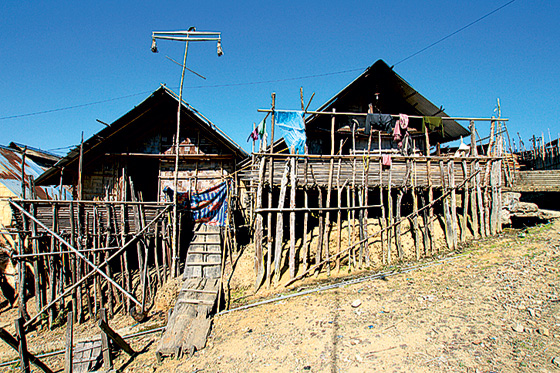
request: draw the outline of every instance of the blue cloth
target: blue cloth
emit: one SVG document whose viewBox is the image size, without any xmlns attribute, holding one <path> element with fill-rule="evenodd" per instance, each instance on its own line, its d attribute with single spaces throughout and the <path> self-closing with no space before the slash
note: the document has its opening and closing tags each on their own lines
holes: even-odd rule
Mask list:
<svg viewBox="0 0 560 373">
<path fill-rule="evenodd" d="M 228 204 L 227 206 L 228 182 L 224 181 L 200 193 L 191 194 L 188 192 L 177 192 L 178 207 L 184 209 L 189 209 L 193 220 L 197 223 L 204 223 L 209 225 L 222 226 L 226 226 Z M 163 191 L 169 201 L 173 201 L 173 188 L 166 187 Z"/>
<path fill-rule="evenodd" d="M 274 111 L 276 125 L 281 131 L 283 137 L 289 149 L 293 146 L 296 154 L 304 154 L 306 141 L 305 127 L 303 119 L 303 111 Z"/>
<path fill-rule="evenodd" d="M 192 194 L 190 198 L 190 208 L 193 220 L 198 223 L 204 223 L 209 225 L 224 226 L 226 225 L 227 213 L 228 205 L 227 207 L 228 182 L 224 181 L 200 193 Z"/>
</svg>

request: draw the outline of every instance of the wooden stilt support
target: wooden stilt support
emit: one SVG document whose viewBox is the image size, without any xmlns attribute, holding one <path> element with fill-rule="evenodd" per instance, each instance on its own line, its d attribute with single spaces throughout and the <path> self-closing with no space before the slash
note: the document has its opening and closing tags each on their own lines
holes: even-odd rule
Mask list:
<svg viewBox="0 0 560 373">
<path fill-rule="evenodd" d="M 308 227 L 309 213 L 307 210 L 309 208 L 308 195 L 308 156 L 307 158 L 308 151 L 307 144 L 305 148 L 304 169 L 304 187 L 303 185 L 304 193 L 304 206 L 306 210 L 304 215 L 303 230 L 303 247 L 302 252 L 303 271 L 307 270 L 308 266 L 309 252 L 310 244 L 308 238 Z"/>
<path fill-rule="evenodd" d="M 295 248 L 296 238 L 296 215 L 295 211 L 291 211 L 289 216 L 290 222 L 290 238 L 289 261 L 289 268 L 290 278 L 294 278 L 296 274 L 296 265 L 295 256 L 296 252 Z M 293 157 L 290 160 L 290 208 L 296 208 L 296 198 L 297 176 L 297 158 Z"/>
<path fill-rule="evenodd" d="M 457 227 L 458 227 L 457 220 L 457 210 L 455 185 L 454 166 L 454 162 L 451 158 L 448 163 L 448 173 L 449 187 L 451 190 L 450 202 L 451 216 L 451 228 L 452 238 L 453 250 L 457 250 L 458 246 L 458 242 Z"/>
<path fill-rule="evenodd" d="M 255 289 L 259 288 L 265 275 L 263 259 L 264 261 L 263 238 L 263 214 L 258 212 L 255 221 L 255 234 L 254 238 L 255 250 L 255 270 L 256 278 Z M 266 164 L 266 158 L 262 157 L 260 161 L 259 172 L 259 177 L 256 196 L 256 203 L 255 210 L 262 207 L 263 192 L 264 176 Z M 270 279 L 269 275 L 271 270 L 270 265 L 272 259 L 267 259 L 267 266 L 266 270 L 268 287 L 270 284 Z M 269 248 L 268 255 L 270 257 L 271 250 Z"/>
<path fill-rule="evenodd" d="M 65 352 L 65 360 L 64 373 L 72 373 L 73 369 L 73 322 L 74 320 L 72 312 L 68 312 L 67 323 L 65 338 L 66 339 Z"/>
<path fill-rule="evenodd" d="M 462 200 L 462 213 L 461 230 L 460 241 L 465 242 L 467 238 L 467 233 L 469 202 L 470 198 L 469 193 L 469 187 L 470 183 L 466 183 L 463 189 Z M 462 167 L 464 181 L 468 178 L 468 170 L 466 160 L 463 159 L 461 163 Z"/>
<path fill-rule="evenodd" d="M 449 197 L 445 197 L 443 200 L 444 224 L 445 228 L 445 235 L 448 249 L 453 251 L 453 239 L 452 226 Z M 445 176 L 446 172 L 444 170 L 444 163 L 441 159 L 439 163 L 440 169 L 441 184 L 442 194 L 446 194 L 448 190 L 448 183 Z"/>
<path fill-rule="evenodd" d="M 278 212 L 276 216 L 276 235 L 275 239 L 274 262 L 274 281 L 276 287 L 280 279 L 281 271 L 281 266 L 283 243 L 283 229 L 284 227 L 283 212 Z M 284 207 L 286 196 L 286 192 L 288 181 L 288 175 L 290 171 L 290 165 L 289 160 L 287 160 L 281 181 L 280 196 L 279 194 L 278 208 L 281 209 Z"/>
</svg>

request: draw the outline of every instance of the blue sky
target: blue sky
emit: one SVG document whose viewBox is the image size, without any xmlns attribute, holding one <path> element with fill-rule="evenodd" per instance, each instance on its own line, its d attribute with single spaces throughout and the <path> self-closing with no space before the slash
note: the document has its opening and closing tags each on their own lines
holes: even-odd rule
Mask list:
<svg viewBox="0 0 560 373">
<path fill-rule="evenodd" d="M 190 45 L 187 66 L 205 76 L 207 81 L 187 73 L 183 97 L 244 147 L 250 149 L 246 139 L 252 125 L 263 117 L 256 109 L 270 107 L 270 93 L 276 92 L 278 109 L 299 109 L 299 88 L 303 87 L 306 100 L 315 92 L 310 108 L 317 108 L 355 78 L 368 66 L 380 58 L 392 65 L 504 4 L 510 0 L 432 1 L 295 1 L 273 2 L 251 1 L 159 1 L 154 3 L 131 1 L 20 1 L 4 0 L 0 6 L 2 45 L 0 53 L 0 143 L 19 142 L 44 149 L 58 149 L 79 143 L 82 130 L 87 138 L 104 127 L 96 119 L 111 123 L 144 99 L 162 83 L 178 92 L 181 69 L 164 56 L 181 61 L 185 44 L 168 41 L 158 41 L 160 54 L 150 53 L 151 31 L 184 30 L 193 25 L 200 31 L 221 31 L 225 55 L 217 58 L 215 42 Z M 491 117 L 498 97 L 502 104 L 502 116 L 509 118 L 510 135 L 517 139 L 517 131 L 527 144 L 530 136 L 551 133 L 553 139 L 559 134 L 560 60 L 560 2 L 517 0 L 496 13 L 416 56 L 396 65 L 394 70 L 437 106 L 443 105 L 449 116 Z M 73 106 L 82 107 L 36 115 L 24 115 Z M 489 131 L 481 125 L 481 133 Z"/>
</svg>

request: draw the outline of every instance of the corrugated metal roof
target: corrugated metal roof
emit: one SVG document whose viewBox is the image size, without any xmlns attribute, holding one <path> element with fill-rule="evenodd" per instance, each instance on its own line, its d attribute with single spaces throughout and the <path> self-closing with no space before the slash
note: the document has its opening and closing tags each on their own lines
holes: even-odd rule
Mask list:
<svg viewBox="0 0 560 373">
<path fill-rule="evenodd" d="M 23 154 L 17 150 L 0 145 L 0 184 L 4 185 L 7 189 L 13 193 L 13 196 L 21 198 L 23 194 L 21 178 L 22 170 L 22 162 Z M 30 157 L 25 157 L 25 174 L 27 178 L 31 177 L 35 180 L 47 169 L 37 165 Z M 38 199 L 58 199 L 60 196 L 60 191 L 58 187 L 42 187 L 36 186 L 35 191 Z M 65 188 L 63 191 L 63 199 L 72 199 L 71 195 Z M 26 198 L 31 198 L 31 190 L 29 185 L 26 185 Z M 2 196 L 5 197 L 12 197 L 10 196 Z"/>
</svg>

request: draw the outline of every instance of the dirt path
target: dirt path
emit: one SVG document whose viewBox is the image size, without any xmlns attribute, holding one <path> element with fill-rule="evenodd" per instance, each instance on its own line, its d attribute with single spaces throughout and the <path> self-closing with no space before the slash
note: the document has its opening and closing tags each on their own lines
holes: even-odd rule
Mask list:
<svg viewBox="0 0 560 373">
<path fill-rule="evenodd" d="M 187 360 L 165 359 L 161 365 L 156 362 L 154 353 L 159 335 L 147 336 L 133 342 L 134 348 L 146 351 L 132 360 L 120 354 L 115 366 L 131 372 L 286 372 L 492 372 L 549 372 L 560 371 L 553 358 L 560 364 L 560 220 L 549 225 L 532 228 L 527 231 L 509 230 L 499 237 L 472 242 L 463 255 L 446 262 L 415 271 L 303 296 L 215 317 L 213 329 L 206 348 Z"/>
</svg>

